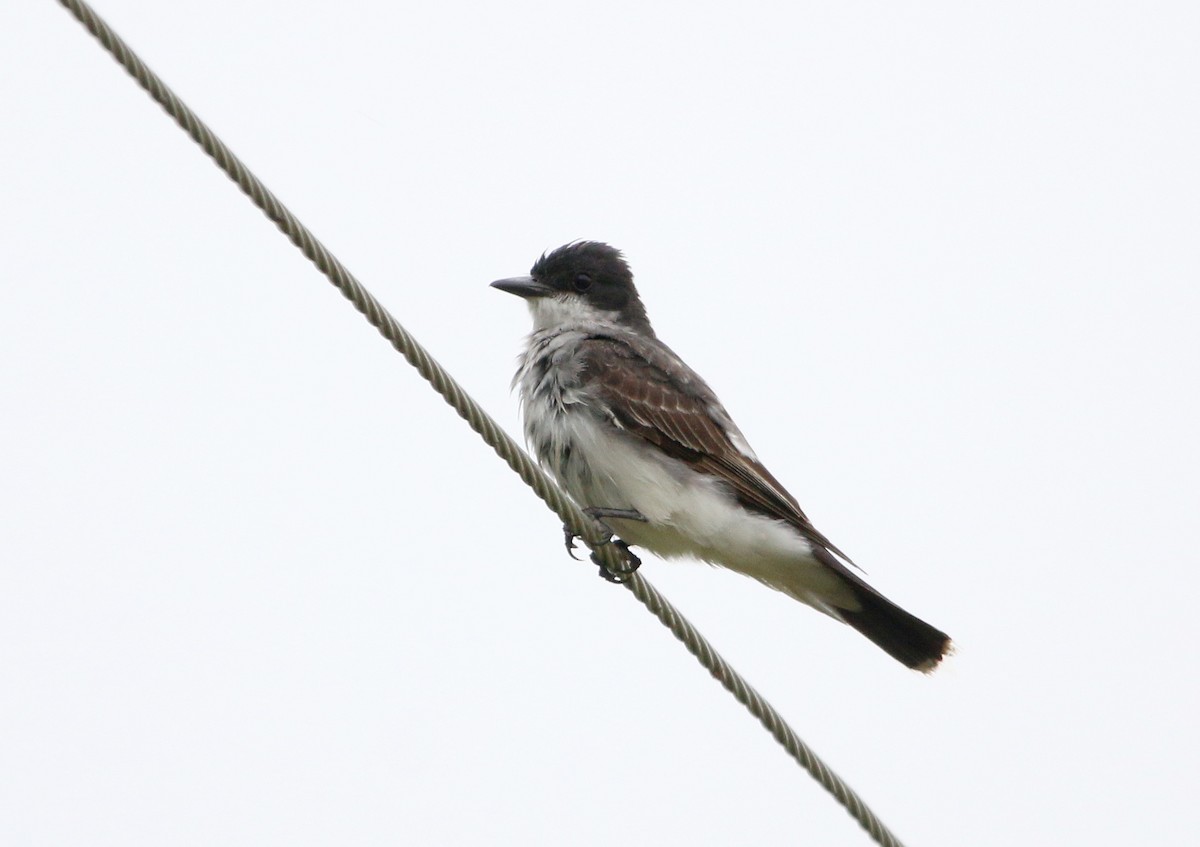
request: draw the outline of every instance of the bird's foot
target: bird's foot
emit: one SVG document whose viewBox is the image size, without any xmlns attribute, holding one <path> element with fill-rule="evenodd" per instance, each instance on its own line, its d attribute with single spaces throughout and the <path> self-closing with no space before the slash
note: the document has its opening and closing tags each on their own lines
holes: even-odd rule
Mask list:
<svg viewBox="0 0 1200 847">
<path fill-rule="evenodd" d="M 595 520 L 599 520 L 603 518 L 616 518 L 646 522 L 647 518 L 635 509 L 627 509 L 600 507 L 587 507 L 582 510 L 584 514 Z M 574 553 L 575 547 L 575 539 L 581 537 L 568 524 L 564 524 L 563 530 L 566 549 L 571 558 L 578 560 Z M 636 565 L 632 568 L 636 571 Z M 608 542 L 607 538 L 604 543 Z"/>
<path fill-rule="evenodd" d="M 640 558 L 632 552 L 628 544 L 620 539 L 610 539 L 604 543 L 614 545 L 620 550 L 624 557 L 625 561 L 621 569 L 614 572 L 594 551 L 590 557 L 592 562 L 598 566 L 600 577 L 611 583 L 623 583 L 629 580 L 633 573 L 637 571 L 641 564 Z"/>
</svg>

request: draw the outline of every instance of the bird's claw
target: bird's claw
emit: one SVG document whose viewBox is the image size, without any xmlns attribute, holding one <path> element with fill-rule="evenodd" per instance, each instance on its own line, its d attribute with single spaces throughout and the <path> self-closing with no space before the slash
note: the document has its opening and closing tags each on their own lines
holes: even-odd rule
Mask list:
<svg viewBox="0 0 1200 847">
<path fill-rule="evenodd" d="M 620 584 L 626 582 L 642 563 L 640 558 L 634 554 L 627 543 L 610 535 L 598 544 L 597 548 L 607 544 L 612 544 L 620 550 L 624 558 L 624 565 L 619 571 L 613 571 L 603 560 L 597 552 L 593 552 L 589 555 L 591 560 L 598 568 L 599 576 L 608 582 Z M 579 560 L 574 552 L 575 548 L 574 540 L 580 536 L 568 527 L 564 527 L 565 544 L 568 552 L 572 559 Z"/>
<path fill-rule="evenodd" d="M 579 560 L 575 553 L 575 539 L 580 536 L 573 530 L 569 524 L 564 524 L 563 528 L 565 541 L 565 546 L 568 553 L 571 558 L 577 561 Z"/>
<path fill-rule="evenodd" d="M 565 544 L 568 553 L 573 560 L 580 561 L 574 552 L 576 548 L 575 539 L 582 537 L 576 532 L 572 528 L 569 524 L 565 524 L 563 528 Z M 609 542 L 612 538 L 611 532 L 606 532 L 604 536 L 600 541 L 598 546 Z"/>
<path fill-rule="evenodd" d="M 623 583 L 629 580 L 633 573 L 637 571 L 641 564 L 640 558 L 631 551 L 627 543 L 619 539 L 610 539 L 604 543 L 614 545 L 621 551 L 625 559 L 625 567 L 614 573 L 595 551 L 590 556 L 593 563 L 599 567 L 599 577 L 611 583 Z"/>
<path fill-rule="evenodd" d="M 582 510 L 586 515 L 594 520 L 600 520 L 604 518 L 616 518 L 644 522 L 648 522 L 647 518 L 635 509 L 625 509 L 601 507 L 587 507 Z M 568 524 L 564 524 L 563 530 L 566 550 L 572 559 L 579 560 L 575 553 L 575 539 L 581 536 Z M 635 562 L 630 572 L 636 569 L 640 562 L 633 554 L 628 552 L 628 547 L 626 544 L 623 549 L 631 557 L 631 561 Z M 600 543 L 608 543 L 611 538 L 611 534 Z M 592 554 L 593 562 L 596 556 Z"/>
</svg>

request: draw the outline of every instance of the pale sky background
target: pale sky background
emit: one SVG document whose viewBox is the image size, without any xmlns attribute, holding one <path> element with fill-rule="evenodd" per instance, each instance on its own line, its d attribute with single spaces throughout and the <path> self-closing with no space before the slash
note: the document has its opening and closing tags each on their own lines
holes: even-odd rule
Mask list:
<svg viewBox="0 0 1200 847">
<path fill-rule="evenodd" d="M 854 632 L 746 579 L 698 565 L 647 560 L 643 569 L 909 845 L 1193 844 L 1198 730 L 1196 538 L 1200 453 L 1200 6 L 1194 3 L 439 3 L 102 0 L 97 9 L 512 434 L 520 433 L 509 381 L 529 318 L 521 304 L 486 283 L 526 271 L 542 250 L 585 236 L 625 250 L 658 332 L 716 388 L 758 452 L 816 522 L 889 596 L 954 635 L 959 654 L 933 678 L 906 671 Z M 866 835 L 625 591 L 564 556 L 558 522 L 55 2 L 26 0 L 0 12 L 0 403 L 0 843 L 7 845 L 649 844 L 866 845 Z"/>
</svg>

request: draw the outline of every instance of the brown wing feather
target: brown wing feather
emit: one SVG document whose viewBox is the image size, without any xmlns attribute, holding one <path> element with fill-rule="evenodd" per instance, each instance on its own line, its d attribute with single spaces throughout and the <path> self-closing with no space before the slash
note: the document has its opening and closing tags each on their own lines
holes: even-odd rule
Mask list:
<svg viewBox="0 0 1200 847">
<path fill-rule="evenodd" d="M 620 427 L 658 446 L 668 454 L 726 482 L 743 505 L 792 525 L 813 543 L 850 562 L 849 558 L 814 528 L 793 497 L 760 463 L 742 454 L 731 441 L 727 428 L 733 424 L 710 389 L 679 360 L 653 349 L 638 352 L 625 342 L 609 338 L 591 338 L 586 344 L 582 378 L 589 391 L 599 397 Z M 724 424 L 716 418 L 717 414 L 729 423 Z"/>
</svg>

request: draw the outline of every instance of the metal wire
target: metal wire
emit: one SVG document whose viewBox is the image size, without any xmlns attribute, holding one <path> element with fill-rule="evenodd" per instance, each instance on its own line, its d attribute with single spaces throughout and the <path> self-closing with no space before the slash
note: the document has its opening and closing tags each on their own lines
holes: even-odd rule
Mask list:
<svg viewBox="0 0 1200 847">
<path fill-rule="evenodd" d="M 483 439 L 593 551 L 613 574 L 628 571 L 628 560 L 616 545 L 606 543 L 609 535 L 601 524 L 585 515 L 502 429 L 275 196 L 254 175 L 86 3 L 75 0 L 57 0 L 79 20 L 99 42 L 204 151 L 354 305 Z M 860 799 L 796 734 L 779 713 L 732 668 L 708 642 L 648 581 L 635 571 L 622 583 L 664 624 L 729 692 L 751 712 L 801 766 L 842 804 L 876 842 L 884 847 L 902 847 L 898 840 Z"/>
</svg>

